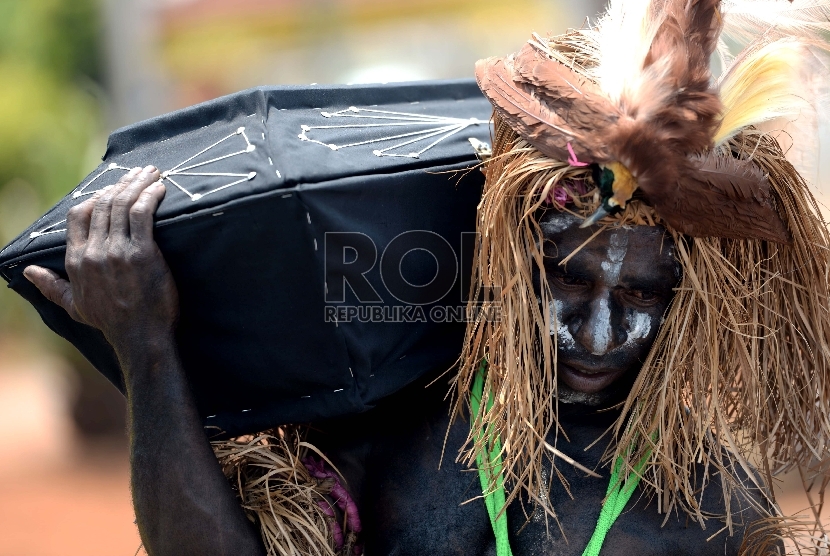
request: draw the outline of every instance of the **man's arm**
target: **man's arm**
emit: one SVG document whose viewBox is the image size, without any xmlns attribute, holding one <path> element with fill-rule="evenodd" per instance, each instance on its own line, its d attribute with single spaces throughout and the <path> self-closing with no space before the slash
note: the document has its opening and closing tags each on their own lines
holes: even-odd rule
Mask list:
<svg viewBox="0 0 830 556">
<path fill-rule="evenodd" d="M 263 555 L 264 548 L 252 524 L 247 520 L 223 474 L 207 440 L 177 352 L 174 333 L 178 312 L 178 294 L 168 267 L 153 238 L 153 216 L 166 190 L 155 167 L 132 170 L 117 183 L 69 211 L 67 223 L 66 281 L 48 269 L 30 265 L 23 273 L 47 298 L 63 307 L 76 320 L 100 329 L 116 351 L 124 376 L 128 403 L 133 499 L 141 538 L 149 555 Z"/>
</svg>

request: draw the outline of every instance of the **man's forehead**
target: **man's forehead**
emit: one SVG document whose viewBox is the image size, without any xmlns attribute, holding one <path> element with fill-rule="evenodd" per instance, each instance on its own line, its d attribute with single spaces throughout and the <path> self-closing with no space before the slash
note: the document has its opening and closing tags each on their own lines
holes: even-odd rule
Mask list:
<svg viewBox="0 0 830 556">
<path fill-rule="evenodd" d="M 674 241 L 661 226 L 630 226 L 610 228 L 591 238 L 597 231 L 596 227 L 583 229 L 578 227 L 583 219 L 568 213 L 560 213 L 542 219 L 540 223 L 546 242 L 546 254 L 560 260 L 582 245 L 580 251 L 570 260 L 573 262 L 622 257 L 627 263 L 640 264 L 648 264 L 653 261 L 675 266 Z"/>
</svg>

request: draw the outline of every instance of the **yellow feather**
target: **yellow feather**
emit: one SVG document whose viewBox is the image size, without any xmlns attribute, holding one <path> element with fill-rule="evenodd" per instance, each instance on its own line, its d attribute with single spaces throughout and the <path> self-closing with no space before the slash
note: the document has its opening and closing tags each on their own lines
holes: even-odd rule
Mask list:
<svg viewBox="0 0 830 556">
<path fill-rule="evenodd" d="M 632 197 L 634 192 L 638 187 L 637 181 L 626 166 L 620 162 L 614 161 L 604 166 L 610 169 L 614 175 L 614 181 L 612 185 L 613 194 L 609 201 L 609 205 L 625 208 L 626 204 Z"/>
<path fill-rule="evenodd" d="M 804 97 L 805 72 L 805 60 L 815 60 L 815 56 L 804 43 L 794 39 L 784 38 L 754 49 L 750 49 L 738 57 L 721 79 L 720 86 L 720 95 L 724 108 L 723 118 L 714 138 L 715 145 L 721 145 L 747 126 L 756 125 L 783 116 L 796 115 L 811 103 Z"/>
</svg>

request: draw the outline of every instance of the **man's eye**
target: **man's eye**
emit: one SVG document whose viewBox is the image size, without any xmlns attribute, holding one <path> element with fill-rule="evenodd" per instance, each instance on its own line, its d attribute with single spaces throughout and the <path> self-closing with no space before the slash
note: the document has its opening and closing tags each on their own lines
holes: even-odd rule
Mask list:
<svg viewBox="0 0 830 556">
<path fill-rule="evenodd" d="M 566 274 L 555 274 L 554 277 L 561 285 L 568 287 L 578 287 L 587 285 L 587 282 L 585 280 Z"/>
<path fill-rule="evenodd" d="M 629 290 L 626 294 L 643 304 L 648 304 L 655 303 L 659 299 L 657 294 L 651 291 L 637 290 Z"/>
</svg>

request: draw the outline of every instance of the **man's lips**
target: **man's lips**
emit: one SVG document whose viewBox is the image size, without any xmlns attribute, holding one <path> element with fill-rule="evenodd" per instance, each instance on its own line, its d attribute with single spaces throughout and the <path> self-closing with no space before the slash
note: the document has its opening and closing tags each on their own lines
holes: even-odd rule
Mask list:
<svg viewBox="0 0 830 556">
<path fill-rule="evenodd" d="M 567 386 L 576 391 L 589 394 L 594 394 L 606 388 L 615 382 L 626 370 L 604 370 L 594 369 L 576 364 L 559 362 L 558 367 L 558 373 L 560 378 Z"/>
</svg>

